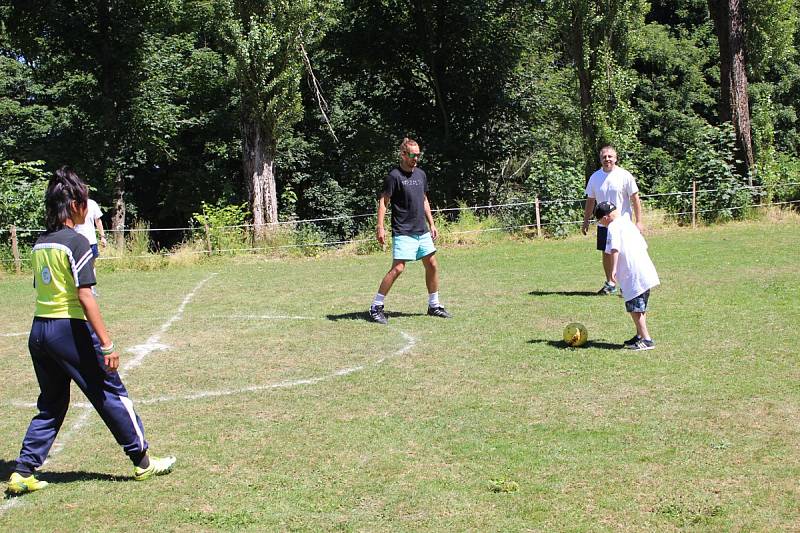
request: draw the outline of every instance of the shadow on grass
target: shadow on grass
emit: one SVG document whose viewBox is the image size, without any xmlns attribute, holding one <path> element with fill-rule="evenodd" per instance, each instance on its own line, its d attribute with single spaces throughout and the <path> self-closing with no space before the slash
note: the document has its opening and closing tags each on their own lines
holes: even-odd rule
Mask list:
<svg viewBox="0 0 800 533">
<path fill-rule="evenodd" d="M 97 480 L 117 482 L 126 482 L 132 480 L 132 477 L 122 477 L 104 473 L 80 471 L 71 471 L 69 472 L 38 472 L 36 475 L 37 479 L 51 483 L 66 483 L 91 480 Z M 4 484 L 13 472 L 16 467 L 16 461 L 9 461 L 0 459 L 0 480 Z M 5 492 L 4 494 L 5 498 L 14 498 L 26 495 L 24 494 L 13 494 Z"/>
<path fill-rule="evenodd" d="M 547 344 L 552 347 L 565 349 L 569 348 L 574 349 L 581 349 L 594 348 L 610 350 L 619 350 L 624 349 L 622 345 L 608 342 L 588 341 L 585 345 L 578 347 L 569 347 L 565 341 L 556 341 L 544 339 L 532 339 L 526 342 L 530 344 Z"/>
<path fill-rule="evenodd" d="M 13 472 L 16 466 L 16 461 L 7 461 L 3 459 L 0 459 L 0 481 L 4 481 L 8 479 Z"/>
<path fill-rule="evenodd" d="M 585 291 L 532 291 L 527 294 L 534 296 L 546 296 L 550 295 L 573 296 L 598 296 L 597 292 Z"/>
<path fill-rule="evenodd" d="M 326 315 L 327 319 L 332 321 L 349 320 L 356 320 L 371 321 L 367 310 L 362 312 L 355 312 L 339 314 L 330 314 Z M 384 312 L 388 318 L 414 317 L 421 316 L 426 316 L 426 313 L 410 313 L 390 311 L 392 312 Z"/>
</svg>

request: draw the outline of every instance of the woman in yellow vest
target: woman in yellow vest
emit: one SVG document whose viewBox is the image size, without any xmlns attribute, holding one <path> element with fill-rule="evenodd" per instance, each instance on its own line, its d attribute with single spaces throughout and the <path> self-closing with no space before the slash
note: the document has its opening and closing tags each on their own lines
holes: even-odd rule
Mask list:
<svg viewBox="0 0 800 533">
<path fill-rule="evenodd" d="M 74 230 L 75 225 L 83 223 L 87 212 L 88 189 L 84 182 L 70 168 L 62 167 L 51 178 L 45 195 L 47 231 L 37 240 L 32 253 L 36 302 L 35 313 L 29 338 L 29 349 L 40 390 L 37 405 L 39 412 L 31 421 L 7 488 L 9 493 L 18 494 L 43 489 L 48 482 L 36 479 L 34 472 L 43 464 L 61 426 L 69 405 L 70 382 L 74 380 L 90 401 L 134 465 L 134 479 L 141 480 L 171 472 L 175 457 L 156 458 L 148 456 L 148 446 L 141 421 L 118 374 L 119 356 L 106 328 L 91 289 L 95 285 L 94 258 L 88 240 Z"/>
</svg>

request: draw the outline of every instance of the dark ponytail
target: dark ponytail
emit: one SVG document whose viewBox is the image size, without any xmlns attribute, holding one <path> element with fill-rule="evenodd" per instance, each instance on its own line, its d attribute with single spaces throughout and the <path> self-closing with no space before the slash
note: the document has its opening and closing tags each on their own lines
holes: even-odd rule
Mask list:
<svg viewBox="0 0 800 533">
<path fill-rule="evenodd" d="M 45 196 L 46 218 L 46 226 L 49 233 L 63 228 L 66 220 L 71 217 L 71 202 L 75 201 L 78 207 L 86 206 L 88 199 L 88 189 L 85 184 L 72 169 L 66 166 L 62 166 L 54 173 L 49 182 Z"/>
</svg>

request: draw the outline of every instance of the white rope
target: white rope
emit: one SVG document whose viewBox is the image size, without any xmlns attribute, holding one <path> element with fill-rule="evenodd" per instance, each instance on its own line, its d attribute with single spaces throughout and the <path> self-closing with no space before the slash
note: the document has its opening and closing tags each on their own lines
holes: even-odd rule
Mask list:
<svg viewBox="0 0 800 533">
<path fill-rule="evenodd" d="M 236 248 L 216 249 L 211 251 L 203 250 L 172 252 L 165 251 L 149 254 L 100 257 L 98 261 L 147 258 L 163 257 L 165 258 L 177 255 L 209 255 L 236 252 L 254 252 L 271 250 L 290 249 L 369 243 L 374 242 L 373 239 L 348 239 L 344 240 L 327 241 L 292 244 L 256 246 L 243 248 Z M 800 203 L 800 199 L 792 201 L 764 203 L 743 206 L 734 206 L 715 209 L 696 210 L 694 214 L 699 214 L 719 211 L 791 205 Z M 448 234 L 454 235 L 515 230 L 537 227 L 537 224 L 521 224 L 490 228 L 449 232 Z M 505 207 L 513 207 L 531 205 L 532 201 L 519 203 L 440 209 L 433 212 L 472 210 Z M 546 222 L 539 223 L 539 227 L 561 226 L 577 224 L 583 224 L 582 220 L 574 221 Z M 341 216 L 290 222 L 296 224 L 318 221 L 353 218 L 348 216 Z M 690 210 L 674 213 L 665 213 L 663 217 L 675 217 L 692 215 Z M 647 197 L 692 194 L 690 192 L 667 193 L 651 195 Z M 182 228 L 165 228 L 156 230 L 148 230 L 136 229 L 127 231 L 157 231 L 178 230 Z M 251 224 L 236 226 L 223 226 L 216 229 L 255 227 Z M 554 200 L 546 203 L 557 203 L 583 201 L 584 199 L 574 200 Z M 764 188 L 763 186 L 744 186 L 739 190 L 746 189 Z M 0 263 L 13 263 L 15 259 L 0 259 Z M 20 262 L 29 262 L 30 258 L 20 258 Z M 702 190 L 697 192 L 713 192 L 716 190 Z M 183 228 L 195 230 L 199 228 Z M 363 217 L 372 215 L 357 215 Z M 545 201 L 539 204 L 544 205 Z"/>
<path fill-rule="evenodd" d="M 259 224 L 249 224 L 218 226 L 210 228 L 214 231 L 229 229 L 234 229 L 299 225 L 310 223 L 373 217 L 377 216 L 376 212 L 353 215 L 344 215 L 306 219 L 293 220 Z M 535 205 L 535 201 L 509 203 L 432 209 L 432 213 L 437 213 L 520 207 Z M 127 233 L 146 232 L 195 231 L 204 229 L 199 226 L 187 226 L 185 227 L 161 228 L 124 228 L 118 229 L 110 228 L 106 231 Z M 679 192 L 640 194 L 641 199 L 646 199 L 670 196 L 692 195 L 692 191 L 679 191 Z M 587 198 L 575 198 L 571 199 L 564 199 L 542 200 L 538 202 L 542 206 L 554 204 L 584 202 Z M 766 185 L 744 185 L 737 188 L 728 189 L 729 192 L 738 192 L 744 190 L 766 189 Z M 17 228 L 17 232 L 33 232 L 40 233 L 47 230 L 39 228 Z M 722 189 L 702 189 L 695 191 L 696 194 L 720 191 Z M 780 187 L 800 185 L 800 182 L 792 182 L 776 185 Z M 11 230 L 0 228 L 0 234 Z"/>
</svg>

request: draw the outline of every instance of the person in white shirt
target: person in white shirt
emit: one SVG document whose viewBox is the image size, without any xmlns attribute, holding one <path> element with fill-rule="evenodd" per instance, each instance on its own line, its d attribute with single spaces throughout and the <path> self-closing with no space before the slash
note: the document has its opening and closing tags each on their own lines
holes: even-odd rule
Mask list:
<svg viewBox="0 0 800 533">
<path fill-rule="evenodd" d="M 608 255 L 612 264 L 612 272 L 618 281 L 626 300 L 625 305 L 633 320 L 636 330 L 634 337 L 622 343 L 625 348 L 636 350 L 649 350 L 654 348 L 655 344 L 647 328 L 646 315 L 651 289 L 659 285 L 660 281 L 653 263 L 648 253 L 648 246 L 638 227 L 632 222 L 628 213 L 621 213 L 612 202 L 601 202 L 595 207 L 594 214 L 598 221 L 607 227 L 607 239 L 604 250 L 604 255 Z"/>
<path fill-rule="evenodd" d="M 84 223 L 75 226 L 75 230 L 86 237 L 89 242 L 93 254 L 95 259 L 99 256 L 98 243 L 96 232 L 100 234 L 100 243 L 104 248 L 107 244 L 104 228 L 102 221 L 103 214 L 98 204 L 93 199 L 88 199 L 87 215 Z"/>
<path fill-rule="evenodd" d="M 640 232 L 644 232 L 641 203 L 639 196 L 639 190 L 635 180 L 629 172 L 621 167 L 617 166 L 617 151 L 611 146 L 607 145 L 600 149 L 600 160 L 602 167 L 592 174 L 588 181 L 585 191 L 587 198 L 582 229 L 582 233 L 586 236 L 588 230 L 590 218 L 596 205 L 602 202 L 608 202 L 617 206 L 621 214 L 635 215 L 636 226 Z M 611 258 L 606 254 L 602 254 L 604 271 L 606 278 L 605 283 L 597 294 L 617 294 L 618 290 L 612 271 Z M 599 251 L 604 252 L 607 237 L 607 228 L 598 221 L 596 246 Z"/>
<path fill-rule="evenodd" d="M 107 245 L 102 219 L 103 214 L 98 204 L 93 199 L 88 199 L 87 208 L 87 212 L 84 223 L 76 225 L 74 229 L 80 234 L 84 236 L 89 242 L 92 253 L 95 260 L 99 257 L 98 241 L 96 232 L 99 232 L 101 245 L 105 248 Z M 96 286 L 92 286 L 92 293 L 97 296 Z"/>
</svg>

